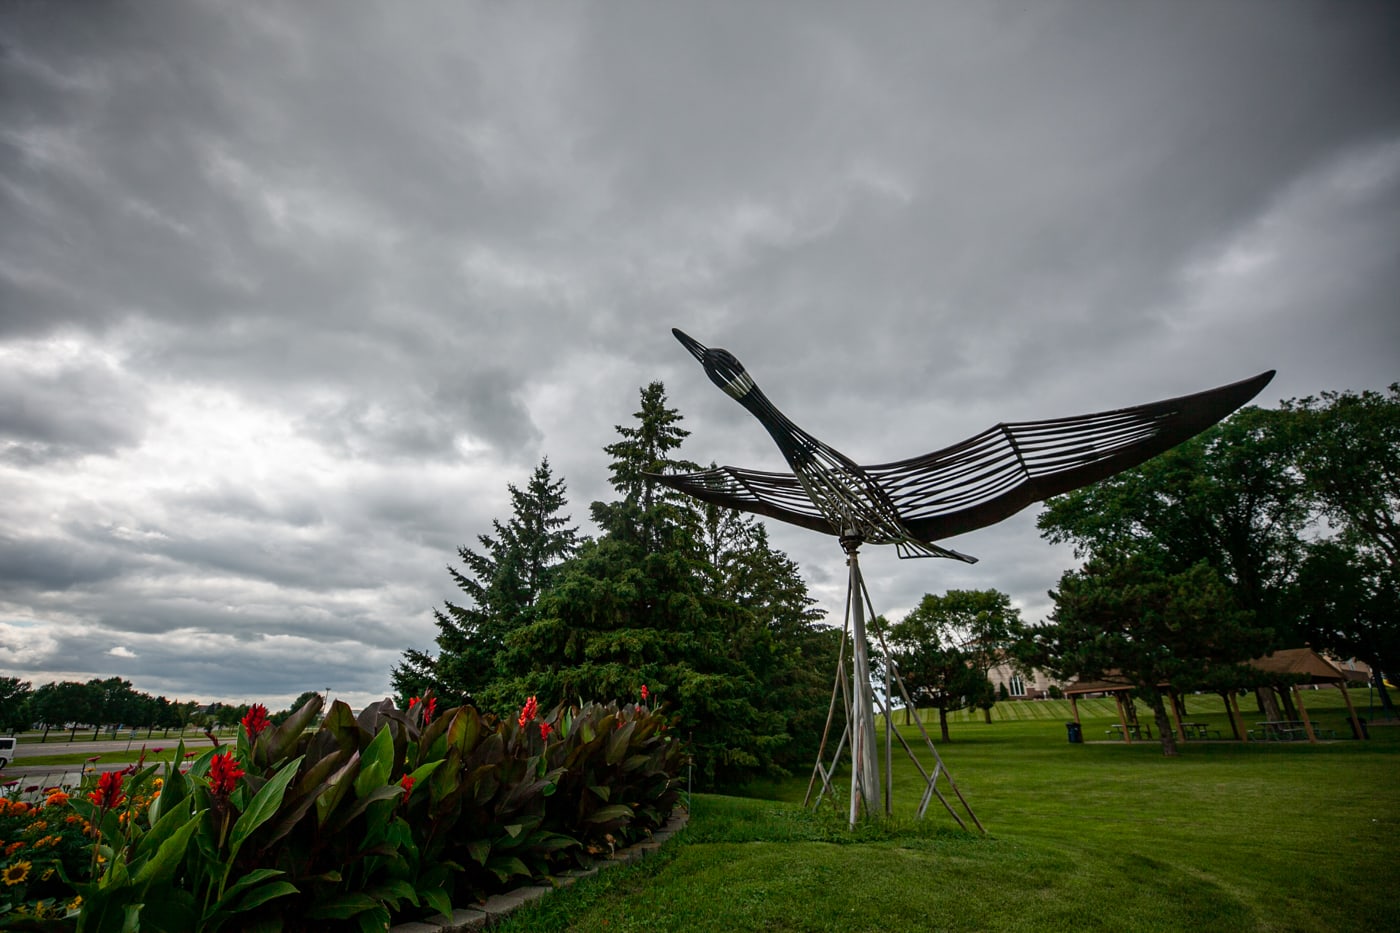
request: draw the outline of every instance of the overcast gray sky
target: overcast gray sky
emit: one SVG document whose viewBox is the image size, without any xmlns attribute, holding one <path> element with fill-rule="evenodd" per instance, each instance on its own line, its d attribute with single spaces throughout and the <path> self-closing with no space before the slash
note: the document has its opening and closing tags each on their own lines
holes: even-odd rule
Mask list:
<svg viewBox="0 0 1400 933">
<path fill-rule="evenodd" d="M 1400 375 L 1400 5 L 1382 2 L 564 3 L 9 3 L 0 8 L 0 671 L 33 681 L 120 675 L 151 694 L 284 705 L 301 690 L 327 688 L 357 704 L 387 694 L 389 669 L 404 648 L 432 645 L 432 608 L 455 593 L 444 567 L 508 508 L 507 491 L 548 455 L 586 532 L 589 501 L 610 496 L 604 447 L 636 409 L 639 386 L 660 379 L 693 433 L 682 453 L 697 461 L 782 470 L 781 457 L 759 424 L 715 388 L 669 333 L 673 325 L 737 355 L 774 402 L 800 424 L 861 462 L 885 462 L 943 447 L 998 422 L 1070 415 L 1179 395 L 1277 368 L 1261 403 L 1333 389 L 1380 389 Z M 1035 622 L 1073 555 L 1038 538 L 1032 510 L 951 543 L 982 562 L 898 561 L 890 549 L 866 549 L 863 564 L 877 610 L 897 616 L 930 590 L 999 587 Z M 769 523 L 833 616 L 844 597 L 843 557 L 834 540 Z"/>
</svg>

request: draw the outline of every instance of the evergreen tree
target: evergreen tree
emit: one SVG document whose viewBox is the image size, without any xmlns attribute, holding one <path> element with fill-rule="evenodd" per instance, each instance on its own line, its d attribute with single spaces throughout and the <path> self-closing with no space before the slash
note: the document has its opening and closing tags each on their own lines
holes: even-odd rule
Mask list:
<svg viewBox="0 0 1400 933">
<path fill-rule="evenodd" d="M 523 493 L 511 487 L 514 516 L 459 552 L 466 569 L 449 571 L 468 599 L 436 613 L 438 654 L 408 650 L 392 676 L 402 699 L 433 689 L 450 700 L 471 699 L 479 708 L 503 715 L 515 712 L 525 697 L 536 696 L 542 707 L 598 701 L 638 702 L 645 684 L 651 701 L 673 712 L 676 731 L 692 745 L 702 782 L 722 783 L 810 762 L 826 710 L 837 643 L 834 632 L 815 627 L 820 617 L 794 563 L 770 545 L 763 526 L 731 510 L 703 510 L 692 500 L 655 482 L 656 475 L 698 468 L 677 454 L 686 434 L 679 413 L 667 405 L 662 384 L 645 386 L 633 423 L 617 426 L 619 439 L 606 446 L 615 501 L 593 503 L 590 510 L 603 535 L 583 542 L 559 515 L 564 503 L 563 484 L 552 479 L 545 462 Z"/>
<path fill-rule="evenodd" d="M 565 480 L 553 478 L 547 457 L 536 468 L 524 490 L 508 485 L 513 514 L 506 522 L 492 521 L 494 535 L 478 535 L 480 551 L 464 546 L 458 551 L 466 572 L 447 567 L 454 582 L 469 598 L 463 606 L 447 600 L 443 610 L 435 610 L 437 656 L 409 648 L 391 674 L 391 681 L 401 700 L 431 692 L 455 702 L 468 702 L 508 673 L 505 641 L 510 632 L 527 623 L 538 600 L 578 548 L 577 528 L 569 526 L 569 517 L 560 513 L 567 503 Z"/>
<path fill-rule="evenodd" d="M 704 781 L 722 782 L 770 769 L 781 769 L 792 746 L 789 728 L 795 718 L 813 718 L 804 705 L 791 706 L 807 686 L 798 665 L 813 666 L 797 634 L 809 627 L 816 614 L 793 564 L 771 549 L 760 527 L 732 514 L 705 516 L 693 502 L 653 482 L 653 475 L 697 467 L 675 455 L 686 435 L 679 413 L 667 406 L 662 384 L 644 387 L 634 424 L 616 427 L 621 439 L 604 448 L 612 457 L 610 475 L 619 500 L 593 503 L 592 513 L 606 535 L 582 548 L 540 600 L 530 622 L 507 637 L 510 666 L 517 674 L 499 681 L 486 700 L 502 709 L 530 694 L 547 703 L 638 699 L 641 685 L 647 684 L 652 699 L 674 710 L 679 730 L 691 743 Z"/>
<path fill-rule="evenodd" d="M 634 542 L 648 553 L 678 547 L 693 547 L 699 511 L 691 499 L 668 487 L 658 486 L 653 476 L 671 472 L 691 472 L 699 469 L 696 463 L 671 457 L 671 453 L 679 448 L 690 432 L 678 426 L 682 418 L 677 410 L 667 407 L 663 383 L 654 382 L 641 390 L 641 407 L 634 415 L 635 425 L 615 425 L 621 439 L 603 448 L 613 458 L 609 468 L 611 485 L 622 497 L 620 501 L 609 503 L 594 502 L 591 507 L 592 519 L 610 536 Z"/>
</svg>

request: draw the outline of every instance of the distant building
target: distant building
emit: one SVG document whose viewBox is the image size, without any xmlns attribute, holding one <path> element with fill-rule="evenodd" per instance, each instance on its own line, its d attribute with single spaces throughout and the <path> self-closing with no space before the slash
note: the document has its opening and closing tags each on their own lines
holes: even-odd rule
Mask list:
<svg viewBox="0 0 1400 933">
<path fill-rule="evenodd" d="M 1047 699 L 1051 686 L 1064 689 L 1064 684 L 1059 682 L 1047 672 L 1037 669 L 1022 669 L 1008 660 L 1003 660 L 989 668 L 987 675 L 999 697 L 1003 686 L 1011 699 Z"/>
</svg>

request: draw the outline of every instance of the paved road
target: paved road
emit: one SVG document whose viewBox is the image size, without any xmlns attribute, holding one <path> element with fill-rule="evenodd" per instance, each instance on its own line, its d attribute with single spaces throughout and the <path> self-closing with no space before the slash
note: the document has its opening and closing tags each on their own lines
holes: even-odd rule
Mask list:
<svg viewBox="0 0 1400 933">
<path fill-rule="evenodd" d="M 29 757 L 84 753 L 90 756 L 129 750 L 139 750 L 143 743 L 149 750 L 158 747 L 169 749 L 173 748 L 179 743 L 179 736 L 164 738 L 155 734 L 149 739 L 142 738 L 132 739 L 123 738 L 119 740 L 101 739 L 97 741 L 85 740 L 70 743 L 64 740 L 54 741 L 52 735 L 47 743 L 22 742 L 14 748 L 16 761 Z M 187 734 L 183 737 L 187 750 L 207 748 L 210 744 L 208 739 L 201 734 Z M 236 741 L 230 736 L 221 736 L 220 741 L 226 743 Z"/>
<path fill-rule="evenodd" d="M 90 764 L 98 771 L 119 770 L 127 766 L 126 762 L 103 762 L 100 757 L 109 753 L 138 750 L 144 743 L 148 749 L 160 748 L 172 751 L 178 744 L 180 736 L 165 738 L 153 735 L 151 739 L 85 740 L 69 743 L 62 734 L 56 741 L 52 732 L 50 740 L 46 743 L 26 742 L 16 745 L 14 762 L 0 771 L 0 786 L 19 779 L 26 784 L 39 783 L 45 786 L 64 785 L 76 785 L 80 780 L 85 765 L 81 763 L 60 765 L 25 765 L 23 759 L 49 755 L 81 754 L 99 756 L 99 761 Z M 210 745 L 209 740 L 201 734 L 187 734 L 183 737 L 187 751 L 205 751 Z M 231 737 L 224 736 L 219 739 L 227 745 Z"/>
</svg>

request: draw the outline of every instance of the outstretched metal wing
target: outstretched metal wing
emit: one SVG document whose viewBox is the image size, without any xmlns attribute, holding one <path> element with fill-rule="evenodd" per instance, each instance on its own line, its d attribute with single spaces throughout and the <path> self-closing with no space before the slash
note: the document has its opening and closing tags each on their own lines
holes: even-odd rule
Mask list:
<svg viewBox="0 0 1400 933">
<path fill-rule="evenodd" d="M 1275 374 L 1270 370 L 1252 378 L 1199 393 L 1132 407 L 1062 419 L 999 424 L 958 444 L 917 458 L 859 468 L 892 501 L 904 530 L 915 540 L 929 543 L 993 524 L 1037 501 L 1084 486 L 1137 465 L 1203 431 L 1256 396 Z M 701 500 L 760 514 L 828 534 L 842 533 L 820 512 L 794 474 L 756 471 L 726 466 L 702 472 L 659 476 L 658 480 Z"/>
<path fill-rule="evenodd" d="M 656 480 L 703 501 L 767 516 L 824 533 L 840 536 L 840 531 L 820 512 L 794 474 L 756 471 L 727 466 L 694 473 L 655 475 Z"/>
</svg>

